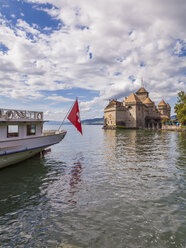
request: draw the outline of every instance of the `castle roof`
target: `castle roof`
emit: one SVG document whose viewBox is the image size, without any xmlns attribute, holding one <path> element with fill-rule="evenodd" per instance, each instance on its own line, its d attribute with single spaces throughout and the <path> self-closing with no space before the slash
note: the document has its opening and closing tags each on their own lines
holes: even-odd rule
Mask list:
<svg viewBox="0 0 186 248">
<path fill-rule="evenodd" d="M 141 87 L 136 93 L 136 94 L 141 93 L 148 93 L 144 87 Z"/>
<path fill-rule="evenodd" d="M 128 95 L 130 96 L 125 99 L 125 103 L 141 103 L 140 99 L 133 93 L 130 95 Z"/>
<path fill-rule="evenodd" d="M 143 101 L 143 104 L 154 104 L 152 100 L 148 97 Z"/>
<path fill-rule="evenodd" d="M 114 100 L 111 100 L 109 104 L 112 105 L 116 105 L 117 101 L 118 100 L 112 99 Z"/>
<path fill-rule="evenodd" d="M 161 102 L 157 105 L 160 106 L 167 106 L 164 100 L 160 101 Z"/>
<path fill-rule="evenodd" d="M 160 117 L 161 119 L 165 119 L 169 120 L 170 119 L 169 116 L 165 115 L 161 115 Z"/>
<path fill-rule="evenodd" d="M 122 105 L 122 103 L 117 101 L 117 100 L 114 99 L 110 101 L 108 105 L 107 105 L 105 109 L 113 107 L 115 105 Z"/>
<path fill-rule="evenodd" d="M 171 109 L 170 105 L 168 103 L 166 104 L 168 109 Z"/>
</svg>

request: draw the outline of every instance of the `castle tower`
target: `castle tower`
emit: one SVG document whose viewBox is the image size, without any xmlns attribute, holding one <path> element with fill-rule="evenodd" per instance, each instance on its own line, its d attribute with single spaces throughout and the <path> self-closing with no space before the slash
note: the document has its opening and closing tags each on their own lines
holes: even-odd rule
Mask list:
<svg viewBox="0 0 186 248">
<path fill-rule="evenodd" d="M 162 116 L 163 115 L 167 115 L 167 105 L 163 99 L 161 102 L 160 100 L 160 103 L 158 105 L 158 109 Z"/>
<path fill-rule="evenodd" d="M 169 104 L 166 104 L 164 100 L 162 100 L 158 105 L 158 109 L 161 115 L 161 118 L 164 119 L 170 119 L 170 113 L 171 109 Z"/>
<path fill-rule="evenodd" d="M 137 96 L 141 102 L 144 102 L 147 97 L 148 99 L 149 94 L 144 87 L 141 87 L 136 93 Z"/>
<path fill-rule="evenodd" d="M 167 104 L 167 114 L 170 119 L 171 112 L 171 108 L 169 104 L 167 102 L 166 106 Z"/>
<path fill-rule="evenodd" d="M 143 106 L 143 105 L 140 99 L 133 93 L 130 96 L 125 99 L 125 105 L 128 110 L 129 115 L 128 116 L 128 120 L 129 120 L 128 124 L 130 127 L 139 128 L 137 127 L 143 128 L 144 126 Z"/>
<path fill-rule="evenodd" d="M 143 101 L 143 105 L 144 103 L 145 105 L 148 109 L 148 111 L 152 111 L 153 110 L 155 106 L 153 101 L 148 97 Z"/>
<path fill-rule="evenodd" d="M 122 115 L 124 111 L 124 107 L 122 102 L 116 101 L 118 100 L 112 99 L 114 100 L 111 100 L 104 110 L 104 126 L 111 127 L 116 127 L 116 125 L 124 125 L 124 122 L 122 117 L 119 116 Z"/>
</svg>

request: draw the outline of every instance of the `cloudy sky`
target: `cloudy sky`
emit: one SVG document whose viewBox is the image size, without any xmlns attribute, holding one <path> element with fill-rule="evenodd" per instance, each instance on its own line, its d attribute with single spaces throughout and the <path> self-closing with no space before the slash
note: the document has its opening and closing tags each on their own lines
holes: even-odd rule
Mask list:
<svg viewBox="0 0 186 248">
<path fill-rule="evenodd" d="M 177 99 L 177 92 L 186 89 L 186 0 L 180 0 L 67 0 L 0 0 L 0 104 L 1 108 L 27 109 L 44 111 L 45 119 L 62 120 L 68 110 L 77 96 L 79 100 L 82 119 L 98 117 L 102 117 L 104 108 L 110 99 L 114 98 L 120 100 L 139 89 L 142 84 L 150 93 L 150 97 L 157 104 L 162 98 L 173 107 Z"/>
</svg>

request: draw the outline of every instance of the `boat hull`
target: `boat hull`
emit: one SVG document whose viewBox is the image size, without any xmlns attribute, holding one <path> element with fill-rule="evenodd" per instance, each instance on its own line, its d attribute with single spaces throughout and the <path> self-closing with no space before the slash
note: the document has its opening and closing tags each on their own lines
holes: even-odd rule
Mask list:
<svg viewBox="0 0 186 248">
<path fill-rule="evenodd" d="M 62 131 L 64 132 L 58 132 L 58 133 L 41 136 L 25 138 L 26 139 L 17 139 L 8 141 L 4 141 L 1 143 L 0 152 L 0 169 L 10 165 L 18 163 L 36 155 L 38 153 L 42 151 L 46 148 L 50 146 L 58 143 L 65 137 L 66 133 L 66 131 Z"/>
<path fill-rule="evenodd" d="M 18 163 L 34 156 L 43 150 L 45 148 L 38 148 L 36 149 L 35 149 L 27 151 L 19 152 L 6 155 L 5 155 L 1 157 L 0 158 L 0 169 L 5 167 L 11 165 Z"/>
</svg>

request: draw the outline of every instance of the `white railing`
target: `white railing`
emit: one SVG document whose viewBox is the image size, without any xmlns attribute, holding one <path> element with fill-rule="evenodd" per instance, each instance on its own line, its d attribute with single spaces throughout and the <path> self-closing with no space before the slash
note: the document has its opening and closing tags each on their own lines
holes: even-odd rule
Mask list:
<svg viewBox="0 0 186 248">
<path fill-rule="evenodd" d="M 43 132 L 43 136 L 47 136 L 52 135 L 59 133 L 57 130 L 44 130 Z"/>
<path fill-rule="evenodd" d="M 26 120 L 39 121 L 43 121 L 43 112 L 33 111 L 21 110 L 5 109 L 0 109 L 0 121 L 15 120 L 15 121 L 19 120 L 22 121 Z"/>
</svg>

